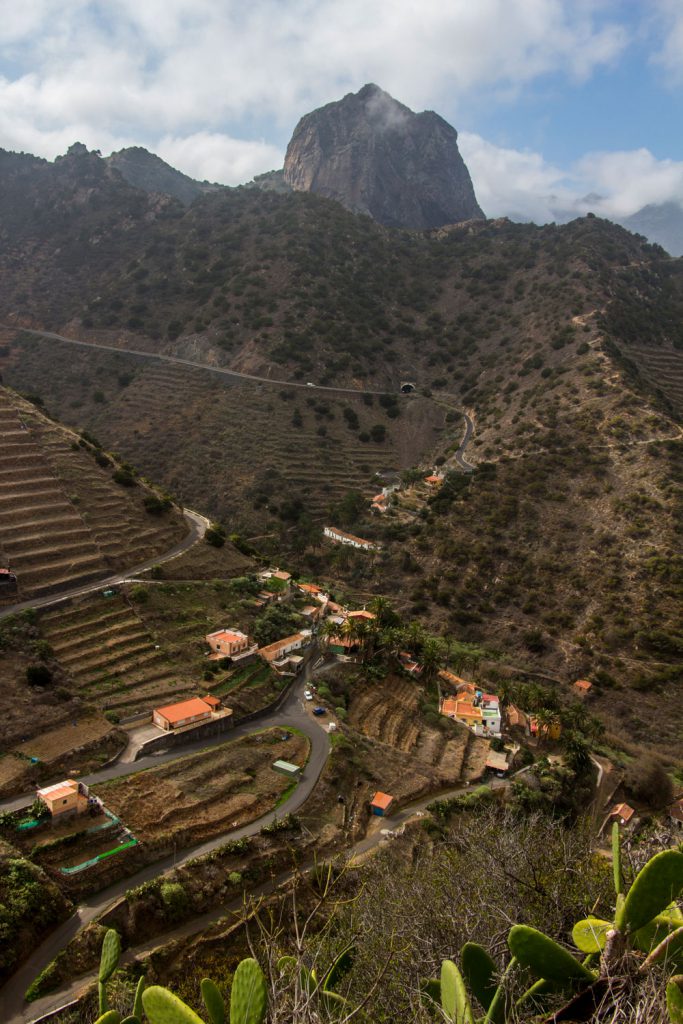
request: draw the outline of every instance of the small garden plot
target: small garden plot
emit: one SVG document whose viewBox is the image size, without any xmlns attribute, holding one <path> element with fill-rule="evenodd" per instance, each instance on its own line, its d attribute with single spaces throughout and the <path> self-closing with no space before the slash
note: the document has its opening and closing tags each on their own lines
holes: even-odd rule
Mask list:
<svg viewBox="0 0 683 1024">
<path fill-rule="evenodd" d="M 256 819 L 277 805 L 283 794 L 291 785 L 291 781 L 272 770 L 271 764 L 280 758 L 303 766 L 308 756 L 309 740 L 297 733 L 290 733 L 286 740 L 282 729 L 271 729 L 167 764 L 95 787 L 97 794 L 115 814 L 119 816 L 142 842 L 163 842 L 172 839 L 181 844 L 194 843 Z"/>
<path fill-rule="evenodd" d="M 24 834 L 22 844 L 32 841 L 31 860 L 42 867 L 60 871 L 67 874 L 82 865 L 83 871 L 103 857 L 112 855 L 133 842 L 133 838 L 117 819 L 110 815 L 103 814 L 95 816 L 84 815 L 53 827 L 48 825 Z"/>
</svg>

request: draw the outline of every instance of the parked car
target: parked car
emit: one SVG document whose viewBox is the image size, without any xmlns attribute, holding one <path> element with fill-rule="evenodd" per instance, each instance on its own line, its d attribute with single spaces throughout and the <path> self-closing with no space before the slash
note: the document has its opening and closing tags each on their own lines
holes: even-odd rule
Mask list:
<svg viewBox="0 0 683 1024">
<path fill-rule="evenodd" d="M 313 695 L 309 688 L 304 691 L 304 698 L 308 701 L 312 701 L 313 699 Z"/>
<path fill-rule="evenodd" d="M 324 715 L 326 714 L 326 710 L 323 706 L 318 706 L 313 709 L 313 713 L 318 716 Z"/>
<path fill-rule="evenodd" d="M 306 386 L 309 387 L 316 387 L 315 383 L 311 382 L 307 382 Z"/>
</svg>

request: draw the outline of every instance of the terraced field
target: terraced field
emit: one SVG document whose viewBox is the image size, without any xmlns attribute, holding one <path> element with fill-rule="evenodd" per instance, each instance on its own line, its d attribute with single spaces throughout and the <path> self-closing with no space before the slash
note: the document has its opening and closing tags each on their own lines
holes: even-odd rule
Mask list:
<svg viewBox="0 0 683 1024">
<path fill-rule="evenodd" d="M 683 416 L 683 350 L 668 349 L 660 347 L 641 345 L 624 348 L 624 353 L 634 359 L 639 368 L 641 375 L 655 392 L 659 392 L 669 401 L 676 415 Z"/>
<path fill-rule="evenodd" d="M 104 598 L 98 594 L 75 602 L 69 607 L 46 611 L 39 617 L 41 633 L 49 643 L 56 659 L 72 681 L 74 689 L 83 700 L 106 710 L 112 710 L 124 716 L 194 694 L 198 685 L 177 672 L 173 663 L 123 596 Z"/>
<path fill-rule="evenodd" d="M 281 758 L 303 766 L 308 758 L 309 742 L 303 735 L 292 734 L 283 742 L 281 729 L 272 729 L 216 747 L 206 752 L 181 758 L 157 768 L 95 787 L 95 791 L 115 814 L 143 840 L 152 842 L 173 837 L 180 843 L 189 835 L 194 843 L 256 818 L 272 807 L 291 785 L 291 780 L 271 770 L 272 762 Z"/>
<path fill-rule="evenodd" d="M 334 398 L 316 390 L 304 391 L 217 378 L 202 370 L 158 363 L 143 363 L 123 353 L 82 352 L 89 372 L 80 375 L 73 372 L 68 348 L 35 339 L 15 346 L 13 357 L 3 365 L 7 380 L 43 395 L 51 411 L 67 422 L 85 426 L 149 477 L 160 482 L 179 499 L 225 521 L 236 521 L 242 533 L 263 526 L 265 505 L 278 509 L 285 500 L 297 497 L 316 518 L 325 515 L 329 505 L 353 489 L 371 496 L 377 489 L 374 472 L 404 469 L 429 456 L 443 432 L 445 412 L 429 400 L 417 397 L 401 398 L 401 416 L 390 420 L 376 398 L 368 405 L 360 397 Z M 359 439 L 380 424 L 387 434 L 382 441 Z M 93 379 L 101 390 L 96 402 L 93 396 Z"/>
<path fill-rule="evenodd" d="M 410 775 L 423 772 L 435 783 L 446 784 L 477 777 L 483 766 L 482 758 L 489 745 L 487 741 L 479 739 L 464 727 L 456 732 L 426 725 L 418 707 L 425 697 L 420 688 L 410 681 L 393 677 L 382 682 L 356 688 L 349 710 L 348 723 L 359 732 L 377 742 L 410 756 Z"/>
<path fill-rule="evenodd" d="M 143 499 L 148 492 L 141 486 L 126 490 L 112 480 L 113 464 L 98 466 L 93 451 L 79 447 L 73 434 L 47 419 L 32 404 L 0 388 L 0 557 L 18 574 L 19 600 L 55 591 L 109 575 L 114 570 L 136 564 L 172 547 L 185 533 L 185 524 L 177 511 L 153 518 L 144 510 Z"/>
<path fill-rule="evenodd" d="M 83 582 L 106 574 L 105 562 L 94 536 L 65 492 L 38 441 L 4 391 L 0 391 L 0 540 L 4 557 L 18 575 L 21 597 L 49 592 L 69 583 Z"/>
</svg>

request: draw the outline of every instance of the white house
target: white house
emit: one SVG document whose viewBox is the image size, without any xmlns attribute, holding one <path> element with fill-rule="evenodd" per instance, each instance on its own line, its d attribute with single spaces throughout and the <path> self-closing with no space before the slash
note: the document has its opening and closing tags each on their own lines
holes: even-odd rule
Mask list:
<svg viewBox="0 0 683 1024">
<path fill-rule="evenodd" d="M 324 527 L 323 534 L 329 539 L 336 543 L 351 546 L 358 550 L 368 551 L 381 549 L 381 545 L 375 542 L 365 540 L 334 527 Z"/>
</svg>

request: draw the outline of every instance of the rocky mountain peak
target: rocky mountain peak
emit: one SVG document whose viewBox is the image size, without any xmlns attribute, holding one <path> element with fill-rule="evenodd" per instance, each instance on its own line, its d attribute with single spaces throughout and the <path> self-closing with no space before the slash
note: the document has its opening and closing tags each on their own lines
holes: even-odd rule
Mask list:
<svg viewBox="0 0 683 1024">
<path fill-rule="evenodd" d="M 284 167 L 284 181 L 295 190 L 314 192 L 337 200 L 354 212 L 365 213 L 386 226 L 419 229 L 428 229 L 484 216 L 477 202 L 469 174 L 457 147 L 457 131 L 431 110 L 417 114 L 371 82 L 359 90 L 308 114 L 299 121 L 288 147 Z"/>
</svg>

